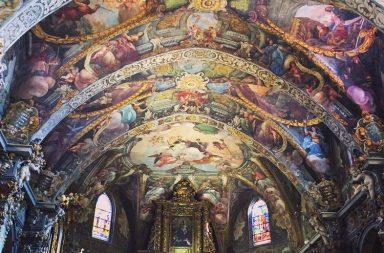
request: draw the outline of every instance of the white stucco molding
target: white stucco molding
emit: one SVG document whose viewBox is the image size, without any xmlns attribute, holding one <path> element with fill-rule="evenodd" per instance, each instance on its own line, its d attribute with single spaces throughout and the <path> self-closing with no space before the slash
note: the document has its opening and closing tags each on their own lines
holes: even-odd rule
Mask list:
<svg viewBox="0 0 384 253">
<path fill-rule="evenodd" d="M 27 2 L 10 17 L 0 26 L 0 36 L 3 40 L 3 49 L 4 53 L 24 34 L 28 31 L 47 16 L 68 3 L 72 0 L 31 0 Z"/>
</svg>

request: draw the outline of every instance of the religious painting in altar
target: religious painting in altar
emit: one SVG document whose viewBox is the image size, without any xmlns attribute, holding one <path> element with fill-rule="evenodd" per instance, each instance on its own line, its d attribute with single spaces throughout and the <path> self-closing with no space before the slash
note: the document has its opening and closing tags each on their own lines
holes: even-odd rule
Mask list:
<svg viewBox="0 0 384 253">
<path fill-rule="evenodd" d="M 185 216 L 176 216 L 172 218 L 171 223 L 171 230 L 170 234 L 171 238 L 171 246 L 178 247 L 192 247 L 193 238 L 192 237 L 193 233 L 192 228 L 193 230 L 193 217 Z"/>
</svg>

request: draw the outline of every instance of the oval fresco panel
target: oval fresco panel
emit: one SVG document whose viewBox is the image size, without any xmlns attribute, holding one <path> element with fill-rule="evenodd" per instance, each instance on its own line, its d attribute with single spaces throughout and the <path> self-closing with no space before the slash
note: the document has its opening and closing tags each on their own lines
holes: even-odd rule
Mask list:
<svg viewBox="0 0 384 253">
<path fill-rule="evenodd" d="M 221 170 L 231 168 L 237 168 L 241 166 L 244 160 L 244 155 L 241 146 L 242 142 L 223 131 L 205 124 L 188 123 L 183 122 L 154 129 L 138 136 L 139 140 L 130 152 L 130 158 L 133 163 L 138 164 L 144 164 L 154 172 L 172 172 L 182 165 L 190 165 L 195 168 L 200 172 L 216 173 Z"/>
</svg>

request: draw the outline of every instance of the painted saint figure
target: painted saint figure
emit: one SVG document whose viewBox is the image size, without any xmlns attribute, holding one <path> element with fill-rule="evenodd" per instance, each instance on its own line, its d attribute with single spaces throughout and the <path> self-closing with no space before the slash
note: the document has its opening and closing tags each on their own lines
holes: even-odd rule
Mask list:
<svg viewBox="0 0 384 253">
<path fill-rule="evenodd" d="M 324 174 L 329 174 L 330 170 L 329 160 L 326 156 L 326 147 L 324 142 L 323 144 L 324 137 L 318 131 L 314 126 L 310 130 L 305 125 L 304 130 L 305 136 L 303 140 L 302 147 L 306 150 L 307 154 L 306 158 L 309 165 L 317 172 Z"/>
<path fill-rule="evenodd" d="M 31 56 L 28 60 L 28 65 L 27 70 L 28 72 L 27 77 L 16 89 L 14 94 L 17 98 L 24 99 L 30 99 L 34 97 L 41 97 L 47 94 L 49 90 L 56 84 L 56 80 L 54 78 L 54 72 L 60 63 L 60 61 L 57 54 L 51 46 L 45 43 L 40 44 L 36 44 L 32 46 L 33 52 Z"/>
<path fill-rule="evenodd" d="M 61 8 L 55 15 L 60 19 L 57 20 L 57 24 L 61 24 L 66 21 L 79 21 L 83 16 L 92 14 L 96 12 L 100 7 L 100 5 L 95 5 L 94 9 L 90 7 L 90 0 L 73 0 L 73 2 L 74 6 L 70 6 Z"/>
</svg>

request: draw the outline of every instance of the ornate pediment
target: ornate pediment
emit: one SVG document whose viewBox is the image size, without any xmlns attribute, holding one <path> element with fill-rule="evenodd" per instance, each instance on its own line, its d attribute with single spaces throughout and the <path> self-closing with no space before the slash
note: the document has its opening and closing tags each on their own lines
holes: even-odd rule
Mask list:
<svg viewBox="0 0 384 253">
<path fill-rule="evenodd" d="M 174 187 L 173 197 L 172 200 L 179 202 L 191 202 L 195 201 L 194 197 L 195 197 L 196 192 L 191 182 L 187 179 L 181 179 Z"/>
</svg>

